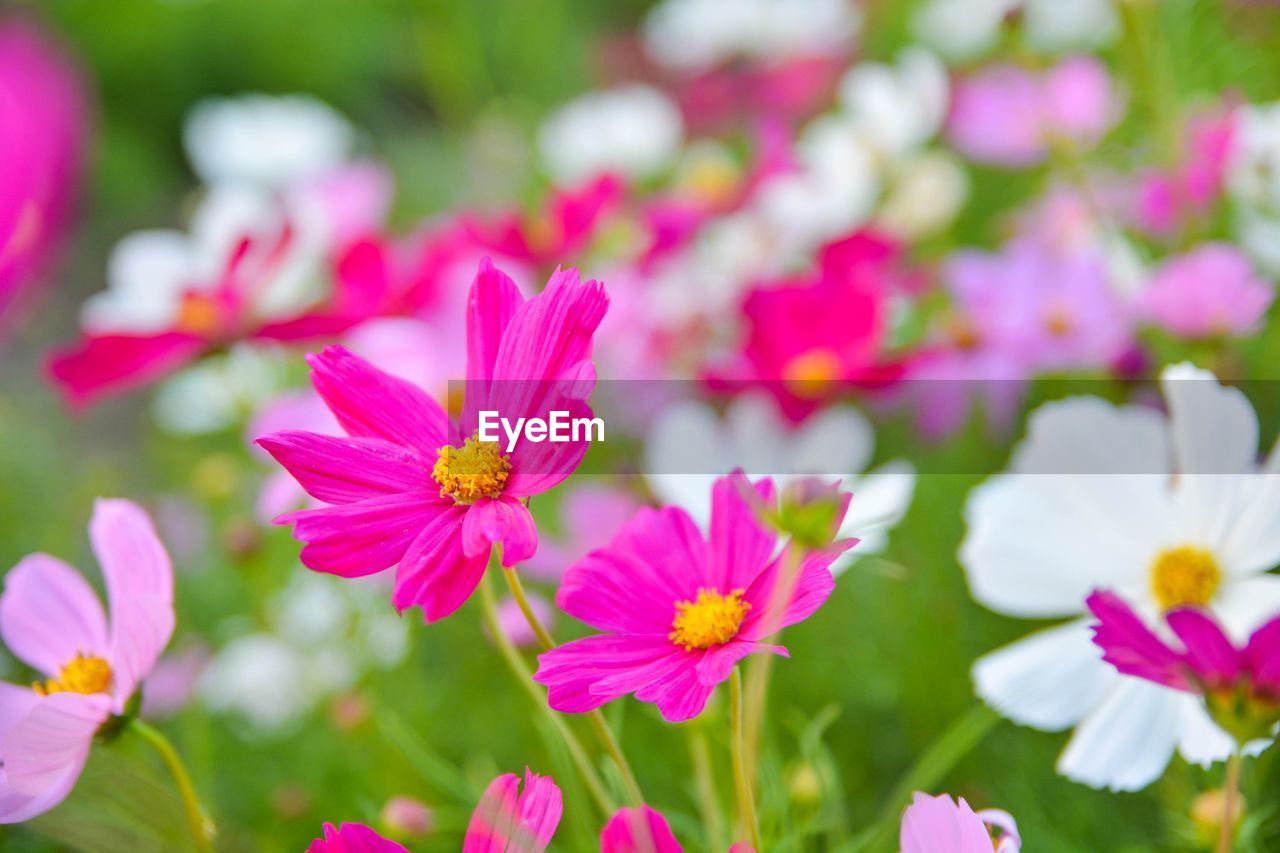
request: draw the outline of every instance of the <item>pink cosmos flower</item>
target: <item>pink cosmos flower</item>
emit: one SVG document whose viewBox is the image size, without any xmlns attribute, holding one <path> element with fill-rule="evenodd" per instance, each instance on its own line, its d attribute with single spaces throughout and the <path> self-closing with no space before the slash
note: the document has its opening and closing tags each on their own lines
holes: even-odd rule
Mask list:
<svg viewBox="0 0 1280 853">
<path fill-rule="evenodd" d="M 1243 336 L 1254 332 L 1274 298 L 1276 289 L 1255 274 L 1248 258 L 1238 249 L 1228 243 L 1206 243 L 1185 254 L 1171 257 L 1164 262 L 1138 297 L 1138 308 L 1143 316 L 1177 337 L 1194 339 L 1222 335 Z"/>
<path fill-rule="evenodd" d="M 683 853 L 683 848 L 676 839 L 665 817 L 645 804 L 639 808 L 620 808 L 606 824 L 601 833 L 601 853 Z M 729 848 L 728 853 L 754 853 L 754 849 L 743 843 L 736 843 Z"/>
<path fill-rule="evenodd" d="M 366 825 L 355 823 L 342 823 L 337 829 L 330 823 L 325 823 L 323 829 L 323 837 L 313 840 L 307 849 L 307 853 L 410 853 L 405 847 L 380 835 Z"/>
<path fill-rule="evenodd" d="M 748 329 L 739 359 L 713 377 L 713 382 L 762 382 L 777 397 L 783 412 L 797 422 L 833 397 L 858 385 L 879 385 L 901 377 L 904 365 L 885 356 L 890 295 L 904 280 L 897 268 L 898 245 L 889 239 L 865 230 L 822 248 L 817 272 L 801 279 L 752 291 L 742 307 Z"/>
<path fill-rule="evenodd" d="M 580 282 L 577 270 L 557 271 L 541 294 L 525 301 L 512 280 L 483 260 L 471 291 L 467 317 L 467 385 L 459 419 L 452 422 L 438 403 L 415 385 L 384 372 L 340 346 L 309 356 L 313 384 L 348 436 L 341 438 L 302 431 L 279 431 L 258 441 L 312 496 L 330 506 L 283 515 L 277 522 L 294 524 L 303 563 L 314 570 L 354 578 L 398 566 L 393 602 L 399 611 L 420 604 L 428 622 L 450 615 L 469 597 L 481 578 L 493 544 L 501 543 L 503 565 L 511 567 L 533 556 L 537 548 L 537 530 L 523 499 L 548 490 L 568 477 L 586 453 L 587 442 L 533 443 L 522 437 L 508 454 L 504 444 L 477 440 L 478 411 L 498 411 L 503 418 L 546 417 L 554 410 L 588 417 L 587 399 L 596 379 L 591 360 L 592 337 L 607 308 L 608 300 L 598 281 Z"/>
<path fill-rule="evenodd" d="M 490 223 L 475 217 L 463 218 L 463 225 L 471 239 L 477 244 L 498 254 L 540 268 L 548 267 L 580 253 L 592 240 L 607 217 L 620 204 L 626 188 L 620 179 L 611 175 L 602 175 L 584 186 L 568 190 L 555 189 L 549 196 L 546 210 L 530 218 L 517 213 L 504 214 Z"/>
<path fill-rule="evenodd" d="M 1095 591 L 1086 602 L 1098 621 L 1093 625 L 1094 642 L 1103 652 L 1103 658 L 1123 674 L 1133 676 L 1171 688 L 1201 695 L 1214 719 L 1243 745 L 1253 739 L 1271 736 L 1280 717 L 1280 615 L 1255 630 L 1242 647 L 1235 643 L 1209 614 L 1197 608 L 1178 608 L 1165 613 L 1165 621 L 1178 645 L 1156 635 L 1121 597 L 1109 591 Z"/>
<path fill-rule="evenodd" d="M 740 472 L 718 479 L 713 487 L 710 538 L 703 537 L 692 517 L 680 507 L 642 508 L 606 548 L 595 551 L 568 569 L 556 599 L 561 609 L 605 633 L 576 640 L 540 655 L 535 680 L 549 688 L 549 704 L 565 713 L 583 713 L 631 692 L 641 701 L 653 702 L 668 721 L 688 720 L 701 712 L 716 685 L 728 678 L 735 664 L 752 653 L 769 652 L 786 656 L 786 648 L 762 642 L 783 627 L 803 621 L 818 609 L 835 585 L 828 566 L 857 540 L 846 540 L 807 553 L 791 582 L 779 587 L 779 573 L 789 556 L 774 556 L 777 534 L 760 519 L 761 511 L 776 508 L 775 486 L 767 479 L 752 486 Z M 838 514 L 842 518 L 848 502 L 845 495 Z"/>
<path fill-rule="evenodd" d="M 957 803 L 948 795 L 933 797 L 917 791 L 903 816 L 900 835 L 901 853 L 993 853 L 1017 853 L 1022 847 L 1015 820 L 1006 812 L 998 810 L 973 811 L 962 797 Z"/>
<path fill-rule="evenodd" d="M 514 774 L 504 774 L 493 780 L 486 789 L 472 816 L 465 835 L 462 853 L 541 853 L 549 844 L 561 819 L 563 809 L 561 791 L 551 777 L 534 774 L 526 768 L 523 789 L 520 791 L 520 778 Z"/>
<path fill-rule="evenodd" d="M 1011 64 L 994 64 L 956 82 L 946 132 L 957 151 L 977 162 L 1006 167 L 1024 167 L 1043 162 L 1053 144 L 1068 143 L 1082 148 L 1094 145 L 1110 128 L 1119 115 L 1105 65 L 1091 56 L 1068 58 L 1040 76 Z"/>
<path fill-rule="evenodd" d="M 841 75 L 849 66 L 849 57 L 843 54 L 797 56 L 771 62 L 738 63 L 715 68 L 674 84 L 674 91 L 687 125 L 694 131 L 711 131 L 728 125 L 746 123 L 761 117 L 775 118 L 790 124 L 812 114 L 827 102 Z"/>
<path fill-rule="evenodd" d="M 98 500 L 89 527 L 90 538 L 105 579 L 110 610 L 110 622 L 92 588 L 76 570 L 52 556 L 37 553 L 24 558 L 5 577 L 0 603 L 0 633 L 12 654 L 47 677 L 29 687 L 0 682 L 0 823 L 21 823 L 62 803 L 79 777 L 97 730 L 110 716 L 122 714 L 141 681 L 148 675 L 174 630 L 173 575 L 169 558 L 144 510 L 125 500 Z"/>
<path fill-rule="evenodd" d="M 57 47 L 40 30 L 20 17 L 0 19 L 0 316 L 45 267 L 67 223 L 81 171 L 88 110 L 81 80 Z"/>
</svg>

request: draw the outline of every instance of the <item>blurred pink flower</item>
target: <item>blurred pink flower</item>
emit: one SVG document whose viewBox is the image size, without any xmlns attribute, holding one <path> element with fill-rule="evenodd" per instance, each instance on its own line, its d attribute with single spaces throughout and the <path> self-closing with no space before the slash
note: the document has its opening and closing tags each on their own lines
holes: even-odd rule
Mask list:
<svg viewBox="0 0 1280 853">
<path fill-rule="evenodd" d="M 344 823 L 337 829 L 330 823 L 325 823 L 323 829 L 323 837 L 313 840 L 305 853 L 410 853 L 405 847 L 380 835 L 366 825 L 355 823 Z"/>
<path fill-rule="evenodd" d="M 88 107 L 82 81 L 58 47 L 33 24 L 20 17 L 0 18 L 0 317 L 45 267 L 68 221 L 81 173 L 88 126 Z"/>
<path fill-rule="evenodd" d="M 21 822 L 43 813 L 62 802 L 77 781 L 99 727 L 112 716 L 123 714 L 137 687 L 151 671 L 174 630 L 173 573 L 169 558 L 144 510 L 126 500 L 98 500 L 88 529 L 105 580 L 110 610 L 110 623 L 92 587 L 75 569 L 48 554 L 29 554 L 5 576 L 0 603 L 0 633 L 12 654 L 48 678 L 29 687 L 0 682 L 0 823 Z"/>
<path fill-rule="evenodd" d="M 640 507 L 640 502 L 623 490 L 600 485 L 587 484 L 575 487 L 563 497 L 560 508 L 562 535 L 543 539 L 537 553 L 522 566 L 529 574 L 541 580 L 558 582 L 569 566 L 592 551 L 606 546 Z"/>
<path fill-rule="evenodd" d="M 1169 169 L 1149 169 L 1139 177 L 1130 217 L 1135 227 L 1148 234 L 1167 237 L 1177 233 L 1189 220 L 1208 214 L 1221 196 L 1236 131 L 1235 111 L 1227 107 L 1191 116 L 1182 131 L 1183 148 L 1179 162 Z"/>
<path fill-rule="evenodd" d="M 431 809 L 421 801 L 409 796 L 397 795 L 387 800 L 381 812 L 381 819 L 388 829 L 396 833 L 413 838 L 418 838 L 428 835 L 435 827 L 435 817 Z"/>
<path fill-rule="evenodd" d="M 849 63 L 848 55 L 793 56 L 779 61 L 733 64 L 703 72 L 673 85 L 674 93 L 680 105 L 686 124 L 694 131 L 710 131 L 734 124 L 745 124 L 761 118 L 775 119 L 791 124 L 812 114 L 827 102 Z"/>
<path fill-rule="evenodd" d="M 1094 642 L 1103 652 L 1103 659 L 1123 674 L 1202 696 L 1213 718 L 1242 745 L 1254 739 L 1271 737 L 1280 718 L 1280 614 L 1255 629 L 1242 647 L 1233 642 L 1208 612 L 1192 607 L 1174 608 L 1163 616 L 1178 645 L 1173 645 L 1153 632 L 1124 600 L 1110 591 L 1094 591 L 1086 601 L 1097 621 L 1093 626 Z"/>
<path fill-rule="evenodd" d="M 1171 257 L 1162 264 L 1137 298 L 1140 315 L 1178 337 L 1195 339 L 1221 335 L 1243 336 L 1255 331 L 1275 296 L 1275 287 L 1255 274 L 1249 259 L 1239 250 L 1228 243 L 1206 243 L 1184 254 Z"/>
<path fill-rule="evenodd" d="M 1088 148 L 1100 140 L 1120 114 L 1105 66 L 1094 57 L 1081 56 L 1064 60 L 1041 75 L 1010 64 L 992 64 L 956 82 L 947 128 L 948 137 L 958 151 L 974 161 L 998 166 L 1023 167 L 1042 162 L 1056 143 Z"/>
<path fill-rule="evenodd" d="M 514 212 L 501 215 L 490 222 L 477 217 L 464 217 L 462 223 L 467 233 L 476 244 L 503 256 L 540 268 L 547 268 L 577 256 L 593 239 L 608 216 L 622 202 L 626 188 L 620 179 L 611 175 L 603 175 L 581 187 L 553 190 L 546 202 L 546 209 L 530 217 Z"/>
<path fill-rule="evenodd" d="M 775 556 L 777 533 L 759 518 L 760 506 L 776 509 L 776 493 L 769 479 L 753 485 L 739 472 L 715 481 L 709 539 L 704 537 L 689 514 L 679 507 L 642 508 L 607 547 L 593 552 L 567 571 L 556 600 L 561 609 L 604 633 L 573 641 L 541 654 L 535 680 L 549 687 L 548 700 L 552 708 L 567 713 L 586 712 L 631 692 L 640 700 L 655 703 L 664 718 L 671 722 L 691 719 L 701 713 L 715 686 L 728 678 L 736 663 L 753 653 L 787 654 L 785 647 L 762 642 L 782 628 L 812 616 L 835 586 L 828 566 L 857 540 L 846 540 L 806 553 L 790 590 L 775 590 L 784 556 Z"/>
<path fill-rule="evenodd" d="M 163 719 L 175 715 L 187 705 L 195 689 L 197 681 L 210 657 L 210 649 L 200 642 L 162 656 L 146 679 L 139 715 L 148 719 Z"/>
<path fill-rule="evenodd" d="M 491 853 L 496 850 L 511 853 L 540 853 L 548 846 L 559 824 L 563 809 L 561 791 L 551 777 L 534 774 L 526 768 L 522 792 L 519 777 L 514 774 L 504 774 L 493 780 L 486 789 L 472 816 L 465 835 L 462 853 Z"/>
<path fill-rule="evenodd" d="M 294 524 L 303 563 L 314 570 L 353 578 L 398 566 L 393 602 L 399 611 L 420 604 L 428 622 L 448 616 L 468 598 L 480 580 L 494 543 L 502 544 L 502 565 L 515 566 L 537 551 L 537 529 L 523 498 L 546 491 L 570 476 L 586 452 L 587 442 L 535 443 L 521 440 L 509 455 L 496 443 L 477 440 L 478 411 L 492 409 L 506 418 L 547 417 L 550 410 L 567 411 L 572 418 L 590 414 L 586 400 L 596 380 L 591 358 L 592 337 L 609 304 L 601 284 L 581 281 L 576 270 L 556 271 L 543 292 L 526 301 L 513 282 L 485 259 L 474 281 L 467 317 L 467 392 L 456 422 L 424 391 L 335 345 L 308 357 L 314 386 L 348 434 L 345 438 L 288 429 L 257 440 L 312 496 L 331 505 L 284 515 L 277 522 Z"/>
<path fill-rule="evenodd" d="M 1022 847 L 1015 820 L 1006 812 L 994 809 L 974 812 L 962 797 L 957 803 L 948 795 L 933 797 L 917 791 L 903 816 L 900 837 L 901 853 L 993 853 L 1017 853 Z"/>
<path fill-rule="evenodd" d="M 536 646 L 538 640 L 517 601 L 511 597 L 505 597 L 498 605 L 497 614 L 499 627 L 511 642 L 518 647 L 524 648 Z M 548 601 L 536 592 L 527 592 L 528 604 L 542 625 L 550 626 L 554 615 Z"/>
</svg>

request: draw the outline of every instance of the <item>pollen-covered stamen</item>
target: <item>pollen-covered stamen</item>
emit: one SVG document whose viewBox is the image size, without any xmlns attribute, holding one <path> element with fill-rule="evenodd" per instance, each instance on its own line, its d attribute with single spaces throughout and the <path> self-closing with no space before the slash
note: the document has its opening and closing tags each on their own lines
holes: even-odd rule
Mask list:
<svg viewBox="0 0 1280 853">
<path fill-rule="evenodd" d="M 1184 606 L 1206 606 L 1211 602 L 1221 582 L 1221 570 L 1212 552 L 1199 546 L 1184 545 L 1165 549 L 1158 554 L 1152 564 L 1150 572 L 1151 593 L 1159 606 L 1165 611 Z"/>
<path fill-rule="evenodd" d="M 463 447 L 445 445 L 438 450 L 438 458 L 432 470 L 432 478 L 440 485 L 440 495 L 452 497 L 458 504 L 471 504 L 483 497 L 496 498 L 501 495 L 510 474 L 511 462 L 503 455 L 497 442 L 481 442 L 475 435 L 465 440 Z"/>
<path fill-rule="evenodd" d="M 726 596 L 711 589 L 699 588 L 696 600 L 675 602 L 676 612 L 669 637 L 672 642 L 688 651 L 695 649 L 706 649 L 726 643 L 736 635 L 751 605 L 741 599 L 745 591 L 738 589 Z"/>
<path fill-rule="evenodd" d="M 85 694 L 104 693 L 109 690 L 113 676 L 111 668 L 107 661 L 99 657 L 78 653 L 72 660 L 60 669 L 57 678 L 32 684 L 32 689 L 41 696 L 64 692 Z"/>
<path fill-rule="evenodd" d="M 840 378 L 841 364 L 838 355 L 830 349 L 820 348 L 806 351 L 790 359 L 782 368 L 782 378 L 788 389 L 798 396 L 805 398 L 819 398 L 830 392 L 833 384 Z"/>
</svg>

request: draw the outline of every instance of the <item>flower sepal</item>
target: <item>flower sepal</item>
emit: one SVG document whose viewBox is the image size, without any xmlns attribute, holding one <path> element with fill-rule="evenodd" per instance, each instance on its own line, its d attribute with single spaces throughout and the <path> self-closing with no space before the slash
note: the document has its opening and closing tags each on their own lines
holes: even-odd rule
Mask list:
<svg viewBox="0 0 1280 853">
<path fill-rule="evenodd" d="M 95 733 L 95 740 L 101 744 L 110 743 L 120 736 L 133 720 L 137 718 L 140 710 L 142 699 L 142 691 L 138 690 L 133 694 L 125 705 L 122 713 L 110 715 Z"/>
<path fill-rule="evenodd" d="M 1249 690 L 1247 685 L 1234 684 L 1224 687 L 1206 687 L 1204 694 L 1205 705 L 1212 719 L 1241 746 L 1259 740 L 1270 740 L 1280 721 L 1280 702 Z"/>
</svg>

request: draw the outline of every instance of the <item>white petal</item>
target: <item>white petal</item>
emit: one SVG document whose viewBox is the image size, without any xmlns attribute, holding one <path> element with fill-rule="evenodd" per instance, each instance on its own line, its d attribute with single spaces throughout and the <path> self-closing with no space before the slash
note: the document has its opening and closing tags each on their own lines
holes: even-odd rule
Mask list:
<svg viewBox="0 0 1280 853">
<path fill-rule="evenodd" d="M 1273 568 L 1280 563 L 1280 472 L 1267 470 L 1255 475 L 1241 475 L 1225 478 L 1230 481 L 1222 487 L 1233 499 L 1228 502 L 1231 512 L 1219 537 L 1213 540 L 1216 544 L 1215 551 L 1228 574 L 1251 574 Z M 1280 459 L 1280 454 L 1273 453 L 1268 468 Z"/>
<path fill-rule="evenodd" d="M 1000 713 L 1017 723 L 1048 731 L 1063 730 L 1077 723 L 1094 708 L 1119 684 L 1120 676 L 1101 659 L 1101 651 L 1092 643 L 1088 620 L 1078 620 L 1056 627 L 1042 630 L 981 658 L 973 666 L 976 694 Z"/>
<path fill-rule="evenodd" d="M 1267 574 L 1258 576 L 1226 580 L 1212 604 L 1213 611 L 1231 637 L 1237 642 L 1243 644 L 1251 633 L 1268 620 L 1280 614 L 1280 575 Z"/>
<path fill-rule="evenodd" d="M 875 436 L 874 429 L 862 413 L 850 406 L 834 406 L 807 418 L 802 426 L 788 437 L 789 473 L 820 475 L 850 475 L 862 472 L 870 462 L 874 450 Z"/>
<path fill-rule="evenodd" d="M 181 232 L 166 230 L 145 230 L 128 235 L 116 244 L 108 259 L 108 289 L 89 298 L 82 309 L 82 319 L 87 330 L 98 332 L 153 333 L 171 328 L 176 318 L 180 297 L 185 289 L 191 286 L 194 272 L 189 241 Z"/>
<path fill-rule="evenodd" d="M 1079 725 L 1058 761 L 1057 769 L 1065 777 L 1092 787 L 1123 791 L 1139 790 L 1157 779 L 1167 766 L 1179 738 L 1184 696 L 1177 691 L 1135 678 L 1123 678 L 1102 704 Z"/>
<path fill-rule="evenodd" d="M 1157 411 L 1137 406 L 1118 407 L 1094 397 L 1075 397 L 1046 404 L 1038 408 L 1029 419 L 1027 438 L 1015 450 L 1010 469 L 1015 472 L 1029 474 L 1163 474 L 1170 471 L 1170 441 L 1164 419 Z"/>
<path fill-rule="evenodd" d="M 1255 470 L 1258 451 L 1258 422 L 1252 406 L 1240 390 L 1221 385 L 1212 373 L 1185 362 L 1167 367 L 1162 374 L 1162 386 L 1168 403 L 1177 471 L 1183 474 L 1238 474 Z"/>
<path fill-rule="evenodd" d="M 1206 767 L 1213 763 L 1225 760 L 1230 754 L 1234 745 L 1233 739 L 1212 721 L 1199 697 L 1188 693 L 1180 695 L 1181 715 L 1178 751 L 1187 761 Z"/>
</svg>

